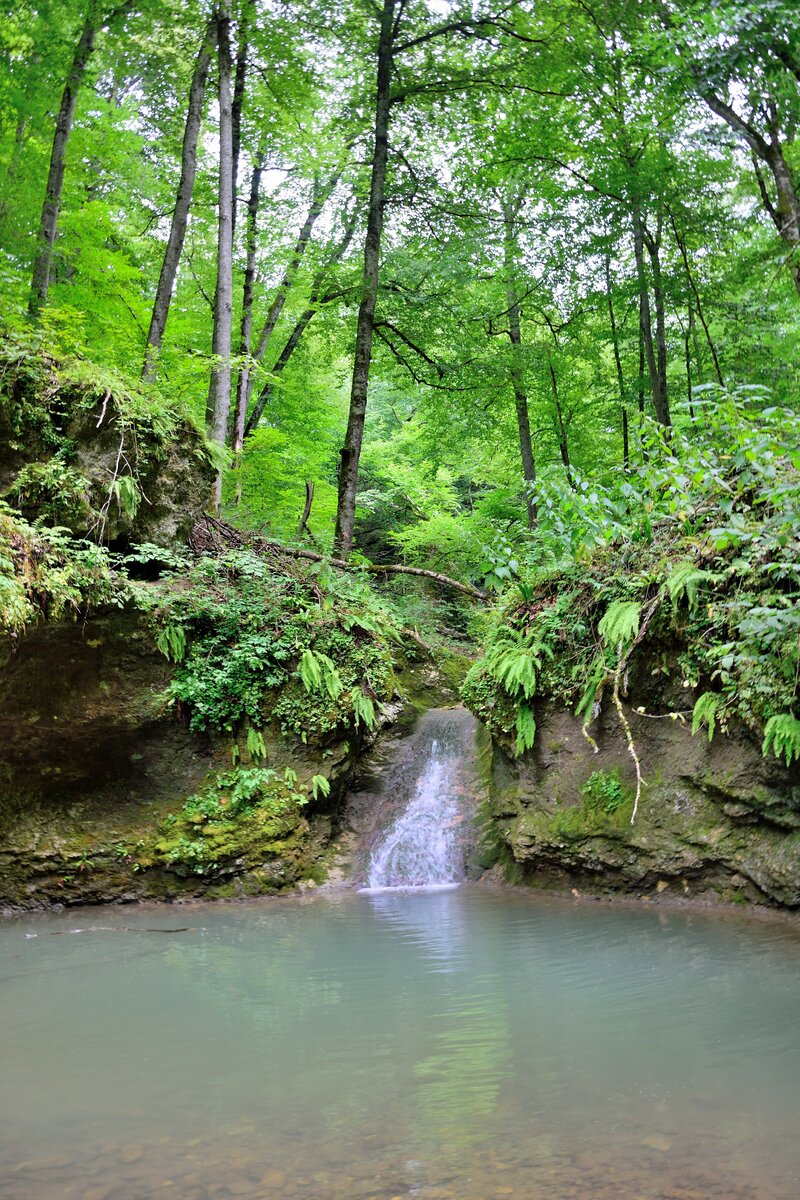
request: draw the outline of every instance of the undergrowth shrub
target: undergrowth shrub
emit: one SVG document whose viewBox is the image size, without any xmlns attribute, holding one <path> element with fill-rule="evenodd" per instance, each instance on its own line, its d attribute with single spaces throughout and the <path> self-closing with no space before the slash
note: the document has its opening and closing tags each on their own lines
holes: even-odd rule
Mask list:
<svg viewBox="0 0 800 1200">
<path fill-rule="evenodd" d="M 648 461 L 602 486 L 577 479 L 575 489 L 550 483 L 537 490 L 541 525 L 501 591 L 491 627 L 485 634 L 485 654 L 469 674 L 463 693 L 466 702 L 514 752 L 529 750 L 533 738 L 528 714 L 532 695 L 544 695 L 575 706 L 589 729 L 606 691 L 611 693 L 632 748 L 624 703 L 630 672 L 646 654 L 686 692 L 686 707 L 669 714 L 713 735 L 738 720 L 763 739 L 763 753 L 774 753 L 789 763 L 800 757 L 798 690 L 800 668 L 800 456 L 794 411 L 765 404 L 763 389 L 743 388 L 729 392 L 711 387 L 697 396 L 695 423 L 669 433 L 649 422 L 642 433 Z"/>
</svg>

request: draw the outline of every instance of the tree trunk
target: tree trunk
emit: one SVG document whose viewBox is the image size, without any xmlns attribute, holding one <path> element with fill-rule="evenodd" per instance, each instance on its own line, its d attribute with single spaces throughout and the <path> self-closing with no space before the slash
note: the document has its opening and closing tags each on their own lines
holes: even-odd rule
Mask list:
<svg viewBox="0 0 800 1200">
<path fill-rule="evenodd" d="M 723 377 L 716 349 L 714 344 L 704 315 L 700 297 L 690 266 L 687 248 L 684 238 L 679 234 L 675 219 L 671 215 L 671 222 L 673 231 L 681 256 L 688 283 L 695 301 L 696 311 L 703 329 L 712 358 L 717 380 L 721 387 L 725 386 Z M 690 316 L 692 313 L 692 307 L 690 303 L 689 308 Z M 692 322 L 693 331 L 696 341 L 696 333 Z"/>
<path fill-rule="evenodd" d="M 714 113 L 722 118 L 750 147 L 763 206 L 770 217 L 789 252 L 787 258 L 795 287 L 800 296 L 800 199 L 784 155 L 784 149 L 776 132 L 772 130 L 769 141 L 751 124 L 737 113 L 733 107 L 713 92 L 701 91 L 702 97 Z M 759 159 L 767 165 L 775 181 L 777 204 L 771 200 L 758 165 Z M 784 51 L 783 62 L 796 75 L 790 59 L 787 63 Z"/>
<path fill-rule="evenodd" d="M 213 47 L 216 37 L 216 23 L 213 18 L 207 24 L 196 60 L 191 83 L 182 147 L 181 170 L 169 236 L 163 260 L 150 322 L 141 379 L 152 383 L 156 375 L 158 356 L 162 343 L 176 277 L 185 239 L 196 172 L 198 139 L 201 125 L 205 92 Z"/>
<path fill-rule="evenodd" d="M 568 483 L 572 490 L 576 490 L 571 465 L 566 428 L 560 403 L 556 376 L 549 347 L 546 347 L 546 354 L 557 420 L 557 426 L 560 454 Z"/>
<path fill-rule="evenodd" d="M 46 304 L 50 280 L 53 251 L 64 180 L 66 147 L 72 130 L 79 92 L 94 48 L 98 29 L 94 6 L 90 6 L 88 15 L 75 49 L 69 73 L 62 95 L 53 140 L 44 202 L 41 215 L 36 256 L 33 269 L 28 312 L 35 319 Z"/>
<path fill-rule="evenodd" d="M 653 339 L 650 299 L 644 260 L 644 231 L 641 216 L 637 206 L 633 206 L 632 214 L 634 250 L 640 297 L 640 326 L 644 352 L 647 365 L 652 397 L 657 420 L 665 425 L 669 425 L 669 415 L 661 389 L 661 379 Z"/>
<path fill-rule="evenodd" d="M 504 242 L 504 261 L 506 277 L 506 297 L 511 347 L 511 379 L 514 396 L 525 490 L 525 497 L 528 528 L 534 529 L 539 519 L 534 491 L 536 480 L 536 469 L 531 437 L 528 399 L 525 381 L 525 372 L 521 331 L 520 310 L 515 279 L 515 258 L 516 240 L 514 226 L 515 206 L 510 200 L 503 204 L 505 233 Z"/>
<path fill-rule="evenodd" d="M 321 306 L 343 294 L 342 290 L 334 290 L 324 295 L 320 295 L 321 288 L 328 271 L 341 260 L 349 247 L 355 230 L 357 215 L 354 209 L 352 216 L 346 220 L 344 235 L 325 265 L 314 278 L 307 307 L 296 322 L 278 358 L 271 371 L 273 378 L 265 384 L 250 416 L 246 421 L 243 432 L 243 440 L 255 430 L 274 389 L 274 376 L 280 376 L 292 355 L 307 327 Z"/>
<path fill-rule="evenodd" d="M 692 341 L 697 342 L 693 308 L 690 302 L 688 309 L 688 319 L 684 337 L 685 361 L 688 408 L 691 420 L 695 420 L 695 413 L 693 405 L 693 389 L 691 354 Z"/>
<path fill-rule="evenodd" d="M 792 177 L 779 143 L 772 141 L 768 162 L 776 183 L 777 199 L 775 224 L 785 245 L 789 247 L 789 266 L 798 295 L 800 295 L 800 201 L 794 187 Z"/>
<path fill-rule="evenodd" d="M 288 296 L 301 264 L 317 220 L 339 181 L 342 172 L 338 170 L 321 185 L 315 184 L 310 206 L 294 247 L 291 260 L 277 289 L 263 326 L 259 335 L 253 359 L 256 364 L 261 362 L 265 354 L 268 344 L 282 313 Z M 245 410 L 249 404 L 255 379 L 250 371 L 244 401 Z"/>
<path fill-rule="evenodd" d="M 248 60 L 250 27 L 253 20 L 254 0 L 244 0 L 238 25 L 237 38 L 237 52 L 233 82 L 232 105 L 232 184 L 233 194 L 232 227 L 235 231 L 237 214 L 236 205 L 241 138 L 241 123 L 244 100 Z"/>
<path fill-rule="evenodd" d="M 232 267 L 233 190 L 232 167 L 232 122 L 230 32 L 230 18 L 225 5 L 219 5 L 216 15 L 219 56 L 219 204 L 217 272 L 212 349 L 213 358 L 209 399 L 211 413 L 210 438 L 222 446 L 226 445 L 231 396 Z M 222 476 L 220 471 L 215 482 L 213 499 L 215 510 L 220 508 Z"/>
<path fill-rule="evenodd" d="M 624 379 L 619 342 L 619 338 L 614 309 L 610 260 L 610 256 L 607 252 L 604 257 L 604 268 L 606 287 L 607 304 L 608 308 L 613 351 L 621 406 L 621 411 L 623 446 L 623 463 L 626 470 L 629 466 L 629 443 L 628 420 Z"/>
<path fill-rule="evenodd" d="M 648 252 L 650 257 L 653 275 L 653 297 L 656 315 L 656 356 L 659 386 L 658 393 L 660 400 L 660 405 L 654 400 L 657 418 L 661 424 L 667 426 L 671 424 L 669 408 L 667 371 L 666 319 L 664 291 L 660 260 L 660 234 L 658 240 L 648 239 Z"/>
<path fill-rule="evenodd" d="M 348 558 L 352 545 L 359 463 L 366 412 L 375 314 L 379 276 L 379 265 L 385 201 L 391 85 L 393 69 L 393 47 L 396 30 L 395 10 L 404 0 L 383 0 L 377 58 L 374 144 L 364 257 L 362 295 L 358 316 L 348 422 L 344 442 L 340 452 L 338 499 L 334 544 L 335 552 L 344 559 Z"/>
<path fill-rule="evenodd" d="M 239 346 L 239 354 L 242 360 L 237 379 L 236 405 L 232 441 L 232 448 L 234 456 L 234 466 L 238 465 L 238 461 L 244 441 L 246 410 L 250 369 L 248 360 L 251 344 L 253 295 L 256 271 L 257 223 L 261 177 L 263 172 L 265 153 L 263 147 L 259 151 L 254 164 L 247 210 L 246 263 L 243 291 Z"/>
</svg>

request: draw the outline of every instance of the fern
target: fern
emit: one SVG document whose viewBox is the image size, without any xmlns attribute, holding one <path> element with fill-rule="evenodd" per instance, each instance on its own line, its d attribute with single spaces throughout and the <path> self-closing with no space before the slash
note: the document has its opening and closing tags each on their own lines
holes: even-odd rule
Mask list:
<svg viewBox="0 0 800 1200">
<path fill-rule="evenodd" d="M 598 625 L 598 633 L 604 643 L 615 647 L 633 640 L 639 631 L 640 617 L 640 605 L 635 602 L 629 601 L 616 600 L 611 602 Z"/>
<path fill-rule="evenodd" d="M 111 486 L 111 494 L 115 498 L 120 509 L 131 519 L 135 518 L 141 501 L 141 492 L 135 478 L 131 475 L 121 475 L 113 480 Z"/>
<path fill-rule="evenodd" d="M 343 690 L 343 685 L 338 671 L 332 659 L 325 653 L 306 648 L 301 656 L 298 667 L 298 672 L 307 692 L 325 689 L 332 700 L 336 700 Z"/>
<path fill-rule="evenodd" d="M 708 571 L 698 568 L 692 561 L 686 561 L 676 565 L 666 579 L 666 584 L 674 609 L 684 596 L 687 601 L 690 611 L 694 611 L 697 606 L 701 586 L 719 581 L 720 576 Z"/>
<path fill-rule="evenodd" d="M 323 775 L 313 775 L 311 782 L 312 796 L 315 801 L 320 794 L 324 797 L 328 796 L 330 792 L 330 781 Z"/>
<path fill-rule="evenodd" d="M 705 692 L 699 697 L 694 706 L 692 721 L 692 734 L 694 735 L 703 724 L 707 725 L 709 742 L 711 741 L 715 730 L 717 709 L 719 704 L 720 696 L 710 692 Z"/>
<path fill-rule="evenodd" d="M 594 710 L 598 692 L 603 681 L 608 675 L 608 667 L 602 655 L 594 659 L 589 669 L 585 690 L 576 708 L 576 716 L 583 717 L 585 726 L 590 724 L 594 716 Z"/>
<path fill-rule="evenodd" d="M 531 642 L 528 635 L 513 634 L 507 630 L 501 630 L 497 640 L 487 653 L 486 664 L 490 672 L 512 697 L 532 698 L 536 693 L 537 673 L 541 668 L 544 655 L 552 658 L 552 651 L 544 642 Z"/>
<path fill-rule="evenodd" d="M 247 750 L 253 759 L 266 759 L 267 755 L 266 747 L 262 733 L 258 730 L 250 727 L 247 732 Z"/>
<path fill-rule="evenodd" d="M 375 708 L 373 702 L 369 697 L 365 695 L 360 687 L 354 687 L 350 694 L 353 710 L 357 727 L 361 722 L 370 730 L 374 729 L 376 722 Z"/>
<path fill-rule="evenodd" d="M 522 703 L 519 707 L 516 722 L 517 735 L 515 748 L 517 755 L 521 755 L 527 750 L 533 748 L 536 730 L 536 724 L 533 712 L 529 705 Z"/>
<path fill-rule="evenodd" d="M 800 760 L 800 721 L 790 713 L 774 714 L 766 723 L 762 748 L 762 753 L 765 757 L 771 750 L 777 758 L 784 757 L 787 766 L 791 765 L 793 760 Z"/>
<path fill-rule="evenodd" d="M 161 629 L 156 638 L 157 649 L 169 660 L 178 663 L 182 662 L 185 656 L 186 648 L 186 636 L 184 628 L 180 625 L 168 623 Z"/>
<path fill-rule="evenodd" d="M 307 692 L 311 692 L 320 688 L 322 681 L 322 674 L 321 665 L 313 651 L 308 648 L 303 651 L 300 659 L 298 669 L 301 680 Z"/>
</svg>

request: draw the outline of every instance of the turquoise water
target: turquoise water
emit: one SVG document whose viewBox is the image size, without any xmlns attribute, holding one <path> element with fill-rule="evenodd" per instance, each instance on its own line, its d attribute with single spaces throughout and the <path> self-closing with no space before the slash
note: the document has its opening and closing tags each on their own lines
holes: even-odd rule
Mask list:
<svg viewBox="0 0 800 1200">
<path fill-rule="evenodd" d="M 449 892 L 368 896 L 346 892 L 240 905 L 88 910 L 15 918 L 0 924 L 0 1198 L 110 1200 L 261 1198 L 475 1200 L 504 1196 L 528 1200 L 734 1200 L 797 1200 L 800 1182 L 800 927 L 791 923 L 677 910 L 616 907 L 466 886 Z"/>
</svg>

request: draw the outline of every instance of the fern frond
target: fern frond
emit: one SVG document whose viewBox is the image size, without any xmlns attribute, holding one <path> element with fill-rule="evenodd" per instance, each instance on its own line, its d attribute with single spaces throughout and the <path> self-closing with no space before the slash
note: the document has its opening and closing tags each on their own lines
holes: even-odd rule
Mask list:
<svg viewBox="0 0 800 1200">
<path fill-rule="evenodd" d="M 762 748 L 762 753 L 765 757 L 771 750 L 777 758 L 784 757 L 787 766 L 791 765 L 793 760 L 800 760 L 800 721 L 791 714 L 785 713 L 772 716 L 766 723 Z"/>
<path fill-rule="evenodd" d="M 702 586 L 718 581 L 719 576 L 711 572 L 698 568 L 691 560 L 676 564 L 666 580 L 666 585 L 674 608 L 677 608 L 679 602 L 684 596 L 692 613 L 696 609 L 699 597 L 699 592 Z"/>
<path fill-rule="evenodd" d="M 638 603 L 631 601 L 616 600 L 611 602 L 598 625 L 598 632 L 603 642 L 615 647 L 633 640 L 639 630 L 641 610 Z"/>
<path fill-rule="evenodd" d="M 536 724 L 533 712 L 527 704 L 521 704 L 518 710 L 516 723 L 517 735 L 515 748 L 517 755 L 521 755 L 527 750 L 533 748 L 536 730 Z"/>
<path fill-rule="evenodd" d="M 303 651 L 299 662 L 298 671 L 306 691 L 310 692 L 319 688 L 322 682 L 322 673 L 321 666 L 315 654 L 309 647 Z"/>
<path fill-rule="evenodd" d="M 262 733 L 258 730 L 252 728 L 248 728 L 247 735 L 247 749 L 252 758 L 257 759 L 266 759 L 267 755 L 266 747 Z"/>
<path fill-rule="evenodd" d="M 141 491 L 135 478 L 131 475 L 120 475 L 111 482 L 111 493 L 116 500 L 119 507 L 131 519 L 135 518 L 141 501 Z"/>
<path fill-rule="evenodd" d="M 716 722 L 716 715 L 720 697 L 712 692 L 705 692 L 699 697 L 694 706 L 691 731 L 693 736 L 703 724 L 707 725 L 709 742 L 713 738 Z"/>
<path fill-rule="evenodd" d="M 357 686 L 352 689 L 350 696 L 357 727 L 361 722 L 370 730 L 374 728 L 376 723 L 375 709 L 373 701 L 367 696 L 363 692 L 361 688 Z"/>
<path fill-rule="evenodd" d="M 315 801 L 320 794 L 324 797 L 328 796 L 330 792 L 330 783 L 326 776 L 317 774 L 313 776 L 311 782 L 312 796 Z"/>
<path fill-rule="evenodd" d="M 168 659 L 176 663 L 181 662 L 185 656 L 186 648 L 186 636 L 184 628 L 177 624 L 167 624 L 159 632 L 156 638 L 157 649 Z"/>
</svg>

